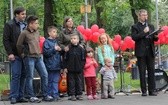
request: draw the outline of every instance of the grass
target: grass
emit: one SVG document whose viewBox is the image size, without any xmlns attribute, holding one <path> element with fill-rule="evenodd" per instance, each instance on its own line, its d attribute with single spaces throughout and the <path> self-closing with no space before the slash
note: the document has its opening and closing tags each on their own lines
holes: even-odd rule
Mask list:
<svg viewBox="0 0 168 105">
<path fill-rule="evenodd" d="M 0 74 L 0 95 L 2 91 L 5 90 L 9 89 L 9 75 L 7 74 Z"/>
<path fill-rule="evenodd" d="M 124 82 L 122 86 L 123 89 L 127 90 L 128 88 L 128 86 L 130 86 L 132 90 L 138 90 L 140 87 L 139 83 L 139 79 L 137 80 L 133 80 L 131 77 L 131 73 L 129 72 L 125 72 L 124 75 Z M 0 93 L 4 90 L 9 89 L 9 75 L 7 74 L 0 74 Z M 120 89 L 121 88 L 121 84 L 120 73 L 117 73 L 118 77 L 118 78 L 115 82 L 115 86 L 116 90 Z"/>
</svg>

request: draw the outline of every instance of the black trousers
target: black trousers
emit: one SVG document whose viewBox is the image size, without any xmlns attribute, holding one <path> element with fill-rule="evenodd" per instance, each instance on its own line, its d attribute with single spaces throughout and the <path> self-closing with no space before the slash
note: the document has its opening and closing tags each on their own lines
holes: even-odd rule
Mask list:
<svg viewBox="0 0 168 105">
<path fill-rule="evenodd" d="M 149 93 L 152 93 L 155 89 L 155 77 L 154 72 L 155 74 L 155 68 L 154 64 L 155 60 L 154 56 L 152 56 L 151 51 L 147 51 L 147 54 L 145 56 L 141 57 L 137 57 L 138 62 L 138 66 L 140 77 L 140 85 L 142 93 L 146 93 L 147 91 L 147 82 L 148 84 L 148 89 Z M 146 70 L 147 72 L 147 77 L 148 77 L 146 82 Z"/>
<path fill-rule="evenodd" d="M 76 95 L 82 95 L 83 85 L 83 80 L 82 82 L 83 77 L 83 73 L 81 72 L 82 73 L 68 72 L 67 80 L 68 84 L 68 94 L 69 96 Z"/>
</svg>

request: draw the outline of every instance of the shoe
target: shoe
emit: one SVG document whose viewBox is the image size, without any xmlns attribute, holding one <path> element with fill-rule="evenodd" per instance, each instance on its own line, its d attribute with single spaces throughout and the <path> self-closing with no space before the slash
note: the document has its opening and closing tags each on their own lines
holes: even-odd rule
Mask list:
<svg viewBox="0 0 168 105">
<path fill-rule="evenodd" d="M 48 96 L 43 97 L 43 101 L 47 101 L 50 102 L 54 100 L 55 99 L 51 96 L 47 95 Z"/>
<path fill-rule="evenodd" d="M 96 95 L 95 96 L 94 94 L 93 99 L 99 100 L 97 99 L 101 99 Z"/>
<path fill-rule="evenodd" d="M 108 95 L 108 98 L 115 99 L 115 97 L 111 95 Z"/>
<path fill-rule="evenodd" d="M 88 100 L 92 100 L 93 99 L 92 95 L 88 95 L 87 98 Z"/>
<path fill-rule="evenodd" d="M 101 96 L 101 99 L 108 99 L 108 96 Z"/>
<path fill-rule="evenodd" d="M 11 98 L 10 101 L 11 104 L 16 104 L 17 103 L 16 98 Z"/>
<path fill-rule="evenodd" d="M 62 101 L 60 97 L 55 97 L 54 96 L 53 101 Z"/>
<path fill-rule="evenodd" d="M 157 96 L 157 93 L 156 92 L 153 92 L 149 93 L 149 96 Z"/>
<path fill-rule="evenodd" d="M 142 93 L 141 97 L 142 96 L 147 96 L 147 93 Z"/>
<path fill-rule="evenodd" d="M 24 98 L 19 99 L 18 102 L 23 103 L 30 101 L 29 100 L 23 97 Z"/>
<path fill-rule="evenodd" d="M 76 101 L 76 98 L 73 94 L 72 97 L 71 95 L 69 99 L 68 97 L 68 100 L 75 101 Z"/>
<path fill-rule="evenodd" d="M 35 103 L 40 103 L 41 101 L 39 98 L 35 97 L 31 97 L 29 100 L 30 102 Z"/>
<path fill-rule="evenodd" d="M 83 100 L 83 99 L 82 95 L 77 95 L 76 98 L 78 100 Z"/>
</svg>

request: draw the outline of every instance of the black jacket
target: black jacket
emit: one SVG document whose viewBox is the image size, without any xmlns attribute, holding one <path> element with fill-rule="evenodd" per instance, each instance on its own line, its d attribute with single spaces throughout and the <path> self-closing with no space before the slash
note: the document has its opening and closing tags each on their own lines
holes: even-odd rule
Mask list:
<svg viewBox="0 0 168 105">
<path fill-rule="evenodd" d="M 78 44 L 79 45 L 70 45 L 69 47 L 69 51 L 65 53 L 64 60 L 65 60 L 64 63 L 64 68 L 67 68 L 68 70 L 68 72 L 74 72 L 79 73 L 83 72 L 83 70 L 85 63 L 86 59 L 84 58 L 86 58 L 86 54 L 84 49 Z"/>
<path fill-rule="evenodd" d="M 6 51 L 8 55 L 11 54 L 17 55 L 18 57 L 18 54 L 16 46 L 17 41 L 19 36 L 21 32 L 19 23 L 14 19 L 16 18 L 13 19 L 6 23 L 4 27 L 3 38 L 3 43 Z"/>
<path fill-rule="evenodd" d="M 153 53 L 151 53 L 154 57 L 155 53 L 154 41 L 157 41 L 158 39 L 158 37 L 153 36 L 147 37 L 149 38 L 145 37 L 154 31 L 154 26 L 150 24 L 148 24 L 149 28 L 150 31 L 148 33 L 144 33 L 144 31 L 143 31 L 146 26 L 146 25 L 139 22 L 137 23 L 136 24 L 132 26 L 131 33 L 132 38 L 135 42 L 135 56 L 140 57 L 145 56 L 147 49 L 148 46 L 152 51 L 151 52 Z"/>
</svg>

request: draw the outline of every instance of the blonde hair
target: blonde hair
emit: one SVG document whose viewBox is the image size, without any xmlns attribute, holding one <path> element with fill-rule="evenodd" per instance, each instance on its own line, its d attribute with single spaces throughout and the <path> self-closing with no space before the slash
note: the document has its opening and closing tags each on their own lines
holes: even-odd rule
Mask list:
<svg viewBox="0 0 168 105">
<path fill-rule="evenodd" d="M 112 59 L 110 58 L 105 58 L 104 61 L 105 65 L 107 63 L 105 62 L 111 61 L 112 63 Z"/>
<path fill-rule="evenodd" d="M 103 33 L 99 36 L 98 41 L 100 48 L 101 46 L 102 52 L 103 54 L 104 52 L 104 47 L 102 42 L 101 41 L 101 36 L 105 35 L 107 38 L 107 44 L 111 47 L 112 51 L 114 51 L 113 47 L 111 43 L 111 40 L 108 34 L 107 33 Z"/>
</svg>

